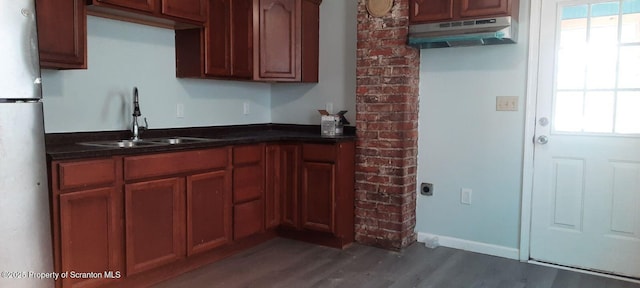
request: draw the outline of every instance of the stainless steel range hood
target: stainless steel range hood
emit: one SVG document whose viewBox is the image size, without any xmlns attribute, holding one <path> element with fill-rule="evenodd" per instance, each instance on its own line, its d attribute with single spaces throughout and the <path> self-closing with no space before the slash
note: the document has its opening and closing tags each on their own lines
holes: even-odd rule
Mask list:
<svg viewBox="0 0 640 288">
<path fill-rule="evenodd" d="M 517 43 L 517 21 L 510 16 L 500 17 L 456 21 L 411 25 L 409 26 L 408 45 L 420 48 L 436 48 L 487 45 L 506 44 Z"/>
</svg>

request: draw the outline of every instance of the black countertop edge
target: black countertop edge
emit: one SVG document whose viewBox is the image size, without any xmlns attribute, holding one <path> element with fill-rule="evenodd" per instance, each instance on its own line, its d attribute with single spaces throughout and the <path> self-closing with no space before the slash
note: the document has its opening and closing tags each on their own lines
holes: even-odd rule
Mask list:
<svg viewBox="0 0 640 288">
<path fill-rule="evenodd" d="M 321 137 L 319 125 L 306 125 L 269 123 L 267 124 L 257 124 L 203 127 L 161 129 L 151 129 L 143 133 L 141 138 L 156 138 L 177 136 L 210 138 L 215 139 L 210 141 L 175 145 L 160 145 L 129 148 L 114 148 L 80 145 L 76 143 L 83 142 L 128 139 L 131 134 L 129 130 L 116 131 L 51 133 L 45 135 L 47 157 L 49 161 L 104 157 L 120 155 L 128 155 L 154 153 L 186 150 L 218 147 L 222 146 L 248 144 L 264 142 L 281 142 L 288 141 L 334 143 L 342 141 L 351 141 L 355 139 L 355 127 L 345 126 L 345 135 L 334 137 Z"/>
</svg>

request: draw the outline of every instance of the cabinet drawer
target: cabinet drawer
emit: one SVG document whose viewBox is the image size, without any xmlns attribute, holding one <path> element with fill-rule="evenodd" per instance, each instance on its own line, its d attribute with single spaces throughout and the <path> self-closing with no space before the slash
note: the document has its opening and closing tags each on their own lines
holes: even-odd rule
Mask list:
<svg viewBox="0 0 640 288">
<path fill-rule="evenodd" d="M 264 220 L 263 205 L 261 199 L 233 206 L 234 207 L 234 218 L 233 224 L 234 241 L 262 231 Z"/>
<path fill-rule="evenodd" d="M 264 145 L 260 144 L 258 145 L 254 145 L 242 146 L 234 147 L 233 152 L 233 164 L 236 165 L 248 164 L 261 162 L 263 158 L 264 152 Z"/>
<path fill-rule="evenodd" d="M 233 199 L 234 203 L 244 202 L 256 199 L 261 198 L 264 193 L 264 167 L 261 165 L 249 165 L 251 166 L 246 166 L 234 168 L 233 175 Z"/>
<path fill-rule="evenodd" d="M 124 158 L 124 170 L 125 180 L 129 180 L 184 173 L 196 171 L 207 170 L 226 167 L 228 162 L 228 152 L 227 148 L 214 149 L 180 152 L 128 157 Z"/>
<path fill-rule="evenodd" d="M 308 161 L 333 162 L 335 162 L 336 158 L 336 149 L 335 145 L 331 144 L 303 144 L 303 160 Z"/>
<path fill-rule="evenodd" d="M 93 160 L 76 162 L 67 162 L 58 164 L 59 189 L 61 190 L 84 187 L 95 186 L 109 186 L 115 183 L 116 179 L 116 165 L 114 159 L 101 159 L 97 160 Z"/>
</svg>

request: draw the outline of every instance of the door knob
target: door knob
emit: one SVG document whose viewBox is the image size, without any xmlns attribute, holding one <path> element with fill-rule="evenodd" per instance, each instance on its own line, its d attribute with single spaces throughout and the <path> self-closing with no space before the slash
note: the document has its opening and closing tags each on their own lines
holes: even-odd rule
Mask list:
<svg viewBox="0 0 640 288">
<path fill-rule="evenodd" d="M 541 144 L 543 145 L 548 143 L 549 139 L 548 136 L 542 135 L 538 137 L 537 136 L 536 143 Z"/>
</svg>

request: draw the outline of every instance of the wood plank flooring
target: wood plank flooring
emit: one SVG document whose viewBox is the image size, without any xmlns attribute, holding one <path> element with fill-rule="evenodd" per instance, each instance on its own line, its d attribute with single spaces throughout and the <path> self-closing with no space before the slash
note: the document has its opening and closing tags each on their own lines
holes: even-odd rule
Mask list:
<svg viewBox="0 0 640 288">
<path fill-rule="evenodd" d="M 239 254 L 182 275 L 154 286 L 158 288 L 195 287 L 222 287 L 226 288 L 243 287 L 287 287 L 302 288 L 328 287 L 369 288 L 382 287 L 485 288 L 521 288 L 525 287 L 550 288 L 640 288 L 639 284 L 525 263 L 513 260 L 442 247 L 430 249 L 418 242 L 400 253 L 356 244 L 344 250 L 339 250 L 280 238 L 276 238 Z"/>
</svg>

